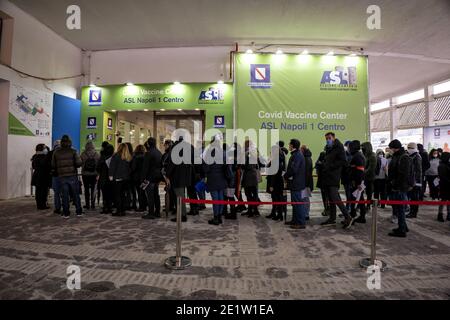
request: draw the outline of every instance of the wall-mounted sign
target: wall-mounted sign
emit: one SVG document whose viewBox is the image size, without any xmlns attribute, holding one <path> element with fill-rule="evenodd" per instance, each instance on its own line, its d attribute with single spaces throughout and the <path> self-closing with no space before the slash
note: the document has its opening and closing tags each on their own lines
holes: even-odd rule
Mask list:
<svg viewBox="0 0 450 320">
<path fill-rule="evenodd" d="M 225 117 L 222 115 L 218 116 L 214 116 L 214 128 L 224 128 L 225 126 Z"/>
<path fill-rule="evenodd" d="M 90 133 L 86 136 L 86 140 L 88 140 L 95 141 L 97 137 L 97 133 L 93 132 L 95 133 Z"/>
<path fill-rule="evenodd" d="M 112 118 L 108 118 L 107 121 L 107 129 L 111 129 L 112 131 L 113 127 L 113 122 Z"/>
<path fill-rule="evenodd" d="M 102 105 L 102 90 L 100 89 L 89 89 L 89 106 L 98 106 Z"/>
<path fill-rule="evenodd" d="M 87 128 L 89 129 L 93 129 L 97 128 L 97 121 L 96 117 L 88 117 L 87 122 Z"/>
</svg>

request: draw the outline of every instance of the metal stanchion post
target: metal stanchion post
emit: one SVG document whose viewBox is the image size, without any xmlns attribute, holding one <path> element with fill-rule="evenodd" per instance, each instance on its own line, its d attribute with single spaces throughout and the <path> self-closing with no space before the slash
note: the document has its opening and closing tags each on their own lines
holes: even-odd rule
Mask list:
<svg viewBox="0 0 450 320">
<path fill-rule="evenodd" d="M 360 261 L 360 266 L 364 268 L 368 268 L 370 266 L 375 265 L 379 266 L 381 271 L 384 271 L 388 265 L 384 262 L 376 259 L 376 251 L 377 229 L 377 218 L 378 200 L 373 200 L 372 214 L 371 237 L 371 249 L 370 258 L 365 258 L 361 260 Z"/>
<path fill-rule="evenodd" d="M 176 256 L 171 256 L 165 260 L 165 266 L 170 269 L 177 270 L 182 270 L 187 267 L 191 266 L 192 263 L 190 258 L 181 255 L 181 233 L 182 205 L 183 205 L 181 196 L 177 196 L 177 206 L 176 229 Z"/>
</svg>

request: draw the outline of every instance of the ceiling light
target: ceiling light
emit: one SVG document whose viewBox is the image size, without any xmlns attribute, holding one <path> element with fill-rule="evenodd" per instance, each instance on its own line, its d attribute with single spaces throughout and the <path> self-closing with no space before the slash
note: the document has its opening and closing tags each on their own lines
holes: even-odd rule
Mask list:
<svg viewBox="0 0 450 320">
<path fill-rule="evenodd" d="M 113 110 L 110 111 L 115 112 L 117 111 L 113 109 Z"/>
<path fill-rule="evenodd" d="M 224 81 L 222 80 L 220 80 L 216 83 L 220 84 L 224 84 Z"/>
<path fill-rule="evenodd" d="M 200 109 L 199 108 L 195 108 L 195 111 L 199 111 Z"/>
<path fill-rule="evenodd" d="M 357 56 L 356 55 L 355 53 L 352 53 L 348 56 L 353 57 Z"/>
<path fill-rule="evenodd" d="M 172 84 L 176 85 L 180 85 L 180 82 L 178 81 L 176 81 Z"/>
<path fill-rule="evenodd" d="M 182 111 L 182 109 L 177 109 L 178 111 Z"/>
<path fill-rule="evenodd" d="M 246 52 L 247 54 L 251 54 L 254 52 L 250 49 L 247 49 Z"/>
<path fill-rule="evenodd" d="M 276 52 L 277 55 L 279 55 L 283 54 L 283 51 L 280 49 L 279 48 Z"/>
<path fill-rule="evenodd" d="M 96 85 L 92 83 L 88 85 L 91 87 L 96 87 Z"/>
<path fill-rule="evenodd" d="M 127 82 L 126 85 L 129 86 L 133 86 L 134 84 L 130 82 Z"/>
<path fill-rule="evenodd" d="M 309 53 L 307 49 L 306 49 L 304 50 L 303 50 L 301 54 L 304 55 L 310 54 Z"/>
<path fill-rule="evenodd" d="M 133 110 L 129 109 L 126 111 L 130 112 Z"/>
<path fill-rule="evenodd" d="M 165 111 L 165 109 L 160 109 L 160 111 Z"/>
<path fill-rule="evenodd" d="M 335 52 L 331 51 L 327 53 L 328 56 L 332 56 L 335 54 L 333 53 Z"/>
<path fill-rule="evenodd" d="M 144 109 L 145 112 L 149 111 L 147 110 L 149 109 Z"/>
</svg>

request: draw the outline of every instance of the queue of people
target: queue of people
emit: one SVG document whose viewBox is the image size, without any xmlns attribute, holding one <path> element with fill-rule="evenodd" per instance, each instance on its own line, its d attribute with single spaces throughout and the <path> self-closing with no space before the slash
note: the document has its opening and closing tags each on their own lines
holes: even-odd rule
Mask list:
<svg viewBox="0 0 450 320">
<path fill-rule="evenodd" d="M 149 138 L 144 145 L 139 145 L 133 150 L 131 143 L 120 143 L 115 151 L 113 146 L 105 141 L 98 153 L 91 141 L 87 142 L 80 156 L 74 148 L 67 134 L 55 142 L 52 150 L 43 144 L 36 145 L 36 153 L 31 160 L 33 170 L 32 183 L 36 188 L 36 204 L 38 210 L 50 209 L 47 202 L 49 187 L 54 191 L 54 212 L 65 218 L 70 217 L 70 205 L 74 204 L 76 216 L 83 216 L 80 195 L 84 190 L 85 210 L 94 210 L 102 198 L 102 213 L 123 216 L 130 210 L 143 213 L 142 219 L 158 219 L 162 214 L 159 186 L 164 183 L 166 211 L 174 214 L 178 205 L 176 198 L 205 199 L 205 191 L 210 193 L 212 200 L 225 201 L 241 200 L 244 192 L 249 205 L 212 204 L 213 214 L 208 223 L 212 225 L 221 225 L 224 219 L 236 219 L 238 213 L 249 218 L 260 217 L 258 186 L 262 181 L 261 168 L 277 163 L 279 168 L 267 176 L 267 190 L 274 204 L 267 218 L 276 221 L 286 220 L 287 204 L 287 191 L 291 192 L 292 220 L 285 223 L 294 229 L 304 229 L 309 218 L 310 202 L 314 186 L 313 179 L 313 168 L 317 174 L 317 187 L 321 193 L 324 209 L 322 215 L 327 217 L 322 226 L 336 225 L 338 207 L 343 218 L 342 225 L 346 230 L 356 223 L 364 224 L 372 199 L 387 200 L 418 201 L 424 199 L 427 183 L 431 199 L 450 200 L 450 154 L 437 149 L 431 150 L 429 156 L 420 144 L 408 143 L 406 150 L 398 140 L 391 141 L 388 149 L 374 152 L 370 142 L 346 141 L 343 145 L 332 131 L 325 135 L 326 144 L 313 167 L 312 152 L 297 139 L 290 139 L 287 150 L 283 141 L 279 141 L 273 149 L 269 160 L 265 161 L 249 139 L 245 142 L 242 153 L 243 161 L 239 161 L 241 147 L 236 143 L 228 147 L 217 135 L 205 149 L 204 143 L 196 149 L 181 137 L 176 141 L 165 140 L 163 155 L 158 149 L 154 138 Z M 406 218 L 417 218 L 419 206 L 392 205 L 392 222 L 399 224 L 389 235 L 396 237 L 406 237 L 408 230 Z M 182 201 L 182 222 L 187 221 L 187 215 L 196 215 L 207 207 L 203 204 L 189 203 L 189 212 Z M 444 221 L 444 206 L 439 206 L 438 221 Z M 345 192 L 345 201 L 341 200 L 340 190 L 341 184 Z M 447 206 L 447 220 L 450 220 L 450 206 Z M 188 159 L 183 154 L 188 149 L 191 155 Z M 357 203 L 367 198 L 367 204 Z M 184 159 L 181 163 L 176 158 Z"/>
</svg>

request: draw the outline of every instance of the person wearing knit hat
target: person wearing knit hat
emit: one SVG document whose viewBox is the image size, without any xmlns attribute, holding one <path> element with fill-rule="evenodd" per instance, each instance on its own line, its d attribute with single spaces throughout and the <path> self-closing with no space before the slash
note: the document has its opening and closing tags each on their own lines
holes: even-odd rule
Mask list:
<svg viewBox="0 0 450 320">
<path fill-rule="evenodd" d="M 387 182 L 391 191 L 390 196 L 390 200 L 399 201 L 407 201 L 407 193 L 409 190 L 408 176 L 409 176 L 411 162 L 400 141 L 396 139 L 389 142 L 389 147 L 393 153 L 392 158 L 389 164 Z M 408 230 L 405 214 L 405 205 L 392 205 L 393 221 L 397 220 L 398 224 L 398 228 L 392 230 L 389 234 L 389 236 L 396 237 L 406 237 Z"/>
<path fill-rule="evenodd" d="M 422 176 L 422 159 L 419 153 L 416 143 L 410 142 L 407 147 L 408 154 L 411 160 L 411 165 L 413 166 L 412 170 L 414 177 L 414 185 L 411 190 L 408 191 L 408 196 L 411 201 L 417 201 L 421 200 L 421 196 L 422 184 L 423 181 Z M 416 218 L 418 211 L 418 205 L 410 205 L 410 213 L 405 217 L 410 218 Z"/>
</svg>

